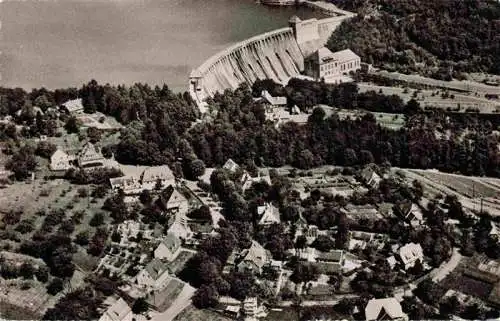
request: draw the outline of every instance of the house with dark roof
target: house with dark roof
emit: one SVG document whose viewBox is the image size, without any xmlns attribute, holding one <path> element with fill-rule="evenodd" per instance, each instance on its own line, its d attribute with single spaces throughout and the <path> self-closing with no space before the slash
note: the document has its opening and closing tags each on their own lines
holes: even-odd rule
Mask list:
<svg viewBox="0 0 500 321">
<path fill-rule="evenodd" d="M 239 271 L 249 270 L 259 274 L 261 273 L 264 266 L 269 260 L 271 256 L 266 249 L 256 241 L 252 241 L 252 244 L 250 248 L 245 250 L 241 253 L 241 260 L 237 266 Z"/>
<path fill-rule="evenodd" d="M 362 171 L 361 174 L 361 178 L 364 183 L 369 187 L 374 189 L 378 188 L 379 184 L 382 179 L 377 173 L 374 168 L 374 166 L 367 165 Z"/>
<path fill-rule="evenodd" d="M 172 185 L 170 185 L 161 193 L 156 202 L 156 203 L 163 211 L 168 212 L 187 212 L 189 205 L 188 201 L 185 196 L 181 193 Z"/>
<path fill-rule="evenodd" d="M 96 146 L 90 142 L 87 142 L 82 149 L 78 154 L 77 158 L 79 166 L 88 168 L 91 167 L 99 167 L 104 165 L 105 159 L 102 154 L 100 148 Z"/>
<path fill-rule="evenodd" d="M 405 220 L 408 223 L 412 226 L 420 226 L 424 221 L 423 214 L 418 205 L 417 205 L 409 200 L 407 200 L 395 205 L 395 213 Z"/>
<path fill-rule="evenodd" d="M 136 278 L 136 282 L 140 287 L 148 289 L 158 289 L 162 287 L 169 279 L 169 275 L 167 267 L 164 263 L 157 259 L 154 259 L 149 263 L 137 274 Z"/>
</svg>

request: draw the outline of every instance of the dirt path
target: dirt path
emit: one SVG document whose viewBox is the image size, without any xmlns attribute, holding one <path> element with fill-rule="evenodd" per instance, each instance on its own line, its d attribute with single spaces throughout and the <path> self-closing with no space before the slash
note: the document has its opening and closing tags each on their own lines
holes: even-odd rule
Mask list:
<svg viewBox="0 0 500 321">
<path fill-rule="evenodd" d="M 441 265 L 436 271 L 433 277 L 432 276 L 432 281 L 436 282 L 440 282 L 441 281 L 452 271 L 457 267 L 462 257 L 462 256 L 459 252 L 458 248 L 454 248 L 453 251 L 451 258 L 446 262 Z"/>
</svg>

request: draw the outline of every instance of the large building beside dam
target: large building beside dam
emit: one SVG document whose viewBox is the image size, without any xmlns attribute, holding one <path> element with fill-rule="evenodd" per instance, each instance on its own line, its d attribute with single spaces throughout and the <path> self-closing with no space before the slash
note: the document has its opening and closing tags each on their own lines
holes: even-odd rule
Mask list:
<svg viewBox="0 0 500 321">
<path fill-rule="evenodd" d="M 310 56 L 320 48 L 324 46 L 332 32 L 346 19 L 355 15 L 345 11 L 339 10 L 339 15 L 324 19 L 314 19 L 302 20 L 295 16 L 290 19 L 288 27 L 258 35 L 238 43 L 212 56 L 196 69 L 191 72 L 189 79 L 189 92 L 202 112 L 206 111 L 205 99 L 212 96 L 217 92 L 222 92 L 226 89 L 235 89 L 242 83 L 252 84 L 258 79 L 272 79 L 276 82 L 283 83 L 304 71 L 304 64 L 305 58 Z"/>
</svg>

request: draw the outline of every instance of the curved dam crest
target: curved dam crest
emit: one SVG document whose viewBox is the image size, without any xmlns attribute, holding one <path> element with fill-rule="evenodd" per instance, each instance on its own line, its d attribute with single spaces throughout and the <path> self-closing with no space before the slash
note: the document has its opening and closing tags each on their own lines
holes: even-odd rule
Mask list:
<svg viewBox="0 0 500 321">
<path fill-rule="evenodd" d="M 325 45 L 332 32 L 346 19 L 353 17 L 354 13 L 339 10 L 331 13 L 337 16 L 318 20 L 316 19 L 301 20 L 294 16 L 289 22 L 290 26 L 258 35 L 237 43 L 214 55 L 197 68 L 192 71 L 189 78 L 189 90 L 190 94 L 202 113 L 206 112 L 207 106 L 205 99 L 212 96 L 217 92 L 222 92 L 226 89 L 235 89 L 242 83 L 252 84 L 258 79 L 272 79 L 276 82 L 283 83 L 289 79 L 300 74 L 304 69 L 304 59 Z"/>
</svg>

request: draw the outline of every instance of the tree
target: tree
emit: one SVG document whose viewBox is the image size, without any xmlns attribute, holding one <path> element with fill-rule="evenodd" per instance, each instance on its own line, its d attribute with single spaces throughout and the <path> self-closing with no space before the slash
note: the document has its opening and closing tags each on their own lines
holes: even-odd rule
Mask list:
<svg viewBox="0 0 500 321">
<path fill-rule="evenodd" d="M 192 301 L 195 307 L 202 309 L 202 308 L 206 308 L 215 307 L 218 303 L 218 294 L 217 290 L 214 285 L 202 285 L 196 292 L 193 297 Z"/>
<path fill-rule="evenodd" d="M 35 271 L 35 275 L 37 280 L 42 283 L 46 283 L 48 281 L 49 277 L 49 271 L 47 267 L 42 265 L 43 266 L 39 266 L 37 270 Z"/>
<path fill-rule="evenodd" d="M 326 235 L 318 235 L 318 236 L 312 244 L 312 247 L 316 248 L 317 250 L 327 252 L 335 248 L 335 241 L 330 237 Z"/>
<path fill-rule="evenodd" d="M 118 231 L 114 231 L 111 236 L 111 239 L 113 242 L 120 243 L 121 239 L 121 235 Z"/>
<path fill-rule="evenodd" d="M 210 221 L 212 218 L 210 211 L 210 208 L 206 205 L 202 205 L 202 206 L 189 212 L 188 212 L 187 216 L 190 218 L 197 220 Z"/>
<path fill-rule="evenodd" d="M 98 213 L 95 213 L 91 220 L 89 221 L 89 225 L 93 227 L 101 226 L 104 222 L 104 214 L 100 212 L 96 212 Z"/>
<path fill-rule="evenodd" d="M 149 309 L 149 305 L 145 299 L 141 297 L 142 298 L 138 298 L 134 303 L 132 307 L 132 312 L 135 314 L 141 314 L 148 311 Z"/>
<path fill-rule="evenodd" d="M 74 133 L 79 133 L 80 121 L 74 116 L 70 116 L 67 120 L 64 126 L 64 127 L 69 134 Z"/>
<path fill-rule="evenodd" d="M 43 158 L 50 159 L 53 153 L 57 150 L 57 146 L 49 142 L 45 141 L 40 141 L 37 145 L 35 152 L 36 155 L 41 157 Z"/>
<path fill-rule="evenodd" d="M 184 173 L 186 177 L 193 179 L 197 179 L 200 176 L 204 174 L 205 170 L 205 165 L 203 161 L 199 159 L 192 159 L 194 160 L 190 160 L 188 164 L 188 168 L 187 172 Z"/>
<path fill-rule="evenodd" d="M 32 279 L 35 272 L 35 270 L 33 266 L 28 262 L 24 262 L 21 266 L 19 272 L 20 275 L 25 279 Z"/>
<path fill-rule="evenodd" d="M 12 156 L 6 163 L 5 168 L 13 172 L 16 179 L 21 180 L 25 179 L 35 170 L 37 166 L 37 162 L 35 157 L 33 148 L 27 146 L 23 146 L 16 152 Z"/>
<path fill-rule="evenodd" d="M 86 230 L 78 233 L 75 238 L 75 243 L 81 245 L 81 246 L 85 246 L 88 245 L 89 241 L 89 232 L 90 231 Z"/>
<path fill-rule="evenodd" d="M 303 282 L 307 282 L 311 281 L 316 280 L 319 274 L 318 270 L 317 270 L 316 266 L 312 265 L 313 264 L 307 263 L 299 262 L 295 267 L 291 276 L 290 275 L 290 280 L 298 284 Z"/>
<path fill-rule="evenodd" d="M 301 235 L 297 237 L 295 244 L 295 248 L 299 249 L 303 249 L 307 247 L 307 240 L 306 236 L 302 235 Z"/>
<path fill-rule="evenodd" d="M 47 288 L 47 292 L 52 295 L 56 295 L 58 293 L 63 290 L 64 287 L 62 279 L 58 278 L 54 278 L 48 285 Z"/>
<path fill-rule="evenodd" d="M 151 194 L 149 190 L 142 190 L 139 196 L 139 199 L 142 204 L 150 204 L 152 201 L 153 200 Z"/>
<path fill-rule="evenodd" d="M 445 299 L 440 305 L 440 313 L 443 317 L 448 318 L 452 316 L 453 315 L 457 315 L 461 307 L 461 305 L 457 297 L 455 296 L 450 296 Z"/>
</svg>

